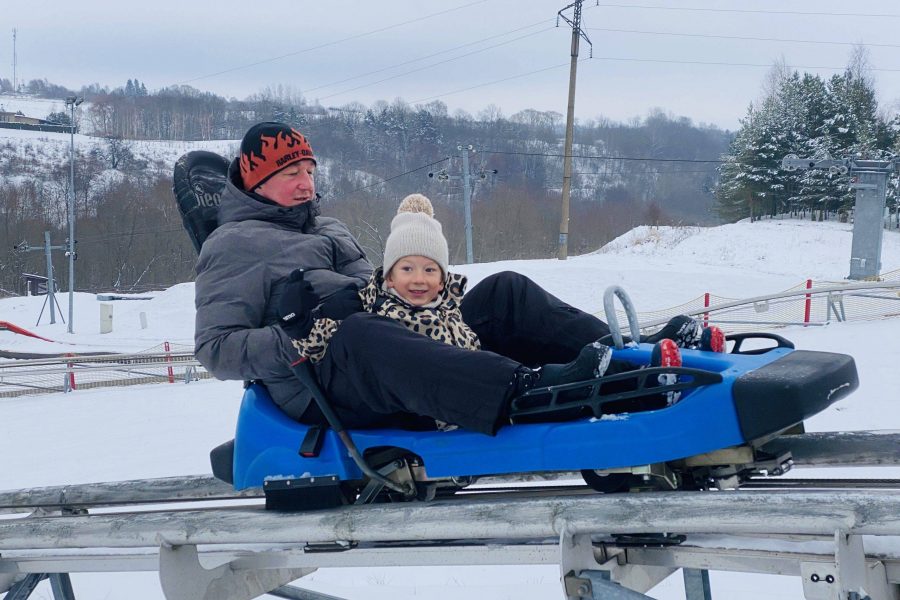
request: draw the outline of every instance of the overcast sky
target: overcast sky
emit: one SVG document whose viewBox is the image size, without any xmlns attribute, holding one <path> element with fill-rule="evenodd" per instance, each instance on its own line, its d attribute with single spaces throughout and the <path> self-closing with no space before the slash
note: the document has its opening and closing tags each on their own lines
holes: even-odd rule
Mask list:
<svg viewBox="0 0 900 600">
<path fill-rule="evenodd" d="M 280 83 L 326 106 L 401 98 L 412 104 L 437 100 L 475 114 L 494 103 L 507 116 L 526 108 L 566 112 L 571 31 L 565 21 L 556 26 L 556 13 L 567 3 L 544 0 L 333 0 L 327 1 L 133 0 L 3 0 L 0 52 L 0 77 L 13 78 L 12 28 L 17 28 L 17 79 L 43 78 L 74 88 L 94 82 L 115 88 L 136 77 L 151 90 L 182 83 L 230 97 L 242 98 Z M 733 130 L 759 92 L 769 64 L 780 58 L 800 69 L 829 76 L 845 66 L 853 43 L 867 44 L 882 108 L 894 109 L 900 98 L 900 3 L 895 0 L 755 0 L 651 0 L 607 2 L 584 1 L 583 28 L 593 43 L 593 59 L 588 60 L 589 47 L 582 42 L 577 85 L 576 116 L 582 120 L 604 117 L 620 121 L 646 116 L 653 108 Z"/>
</svg>

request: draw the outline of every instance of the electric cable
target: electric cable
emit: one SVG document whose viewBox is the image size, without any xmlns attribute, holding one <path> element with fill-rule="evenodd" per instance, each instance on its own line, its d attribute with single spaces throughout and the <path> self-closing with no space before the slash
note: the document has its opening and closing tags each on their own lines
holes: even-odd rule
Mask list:
<svg viewBox="0 0 900 600">
<path fill-rule="evenodd" d="M 175 83 L 174 85 L 181 85 L 217 76 L 276 61 L 308 52 L 336 45 L 342 43 L 393 29 L 466 8 L 492 0 L 476 0 L 472 2 L 398 23 L 371 30 L 329 42 L 306 48 L 296 51 L 242 65 L 213 73 L 196 77 Z"/>
<path fill-rule="evenodd" d="M 463 44 L 447 49 L 375 70 L 353 76 L 329 83 L 305 89 L 306 94 L 307 93 L 324 88 L 331 87 L 357 79 L 376 74 L 413 63 L 428 59 L 494 39 L 508 35 L 543 24 L 549 20 L 545 19 L 544 20 L 498 34 Z"/>
<path fill-rule="evenodd" d="M 756 41 L 779 42 L 813 44 L 833 45 L 900 48 L 900 44 L 869 43 L 861 42 L 848 42 L 828 40 L 810 40 L 783 38 L 755 37 L 751 36 L 735 36 L 711 34 L 701 34 L 621 29 L 594 27 L 583 28 L 584 30 L 647 35 L 687 37 L 719 39 L 729 39 L 747 41 Z"/>
<path fill-rule="evenodd" d="M 896 13 L 868 13 L 805 11 L 781 11 L 757 9 L 737 9 L 690 7 L 675 7 L 655 5 L 640 5 L 624 4 L 602 3 L 594 7 L 662 10 L 675 11 L 709 12 L 726 13 L 763 14 L 817 16 L 860 17 L 883 18 L 899 18 L 900 14 Z"/>
</svg>

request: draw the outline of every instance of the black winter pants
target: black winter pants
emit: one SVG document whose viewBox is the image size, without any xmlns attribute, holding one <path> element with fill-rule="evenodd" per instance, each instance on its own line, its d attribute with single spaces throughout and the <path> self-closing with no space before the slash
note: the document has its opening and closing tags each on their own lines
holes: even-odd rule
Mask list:
<svg viewBox="0 0 900 600">
<path fill-rule="evenodd" d="M 409 330 L 399 322 L 367 313 L 358 313 L 345 320 L 332 338 L 324 359 L 315 366 L 319 380 L 339 417 L 347 427 L 381 427 L 430 428 L 436 419 L 488 434 L 495 433 L 499 420 L 505 415 L 512 390 L 513 373 L 522 365 L 533 366 L 549 363 L 563 363 L 573 360 L 583 346 L 609 333 L 609 329 L 602 321 L 555 298 L 526 277 L 512 272 L 502 272 L 486 278 L 465 295 L 462 305 L 463 319 L 481 338 L 483 351 L 467 350 L 432 340 Z"/>
<path fill-rule="evenodd" d="M 565 363 L 574 359 L 583 346 L 609 334 L 610 330 L 604 321 L 569 305 L 549 293 L 524 275 L 507 271 L 495 274 L 483 280 L 464 296 L 461 307 L 464 322 L 479 336 L 483 349 L 502 354 L 530 367 L 551 363 Z"/>
</svg>

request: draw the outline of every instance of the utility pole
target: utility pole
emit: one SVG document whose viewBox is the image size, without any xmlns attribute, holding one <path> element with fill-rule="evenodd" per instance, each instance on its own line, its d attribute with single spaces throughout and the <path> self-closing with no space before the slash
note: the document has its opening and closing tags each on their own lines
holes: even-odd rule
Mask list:
<svg viewBox="0 0 900 600">
<path fill-rule="evenodd" d="M 564 155 L 564 169 L 562 191 L 562 206 L 559 237 L 558 259 L 566 260 L 568 252 L 569 204 L 571 185 L 573 136 L 574 128 L 574 110 L 577 66 L 580 40 L 582 38 L 592 47 L 591 42 L 581 28 L 582 0 L 577 0 L 558 12 L 557 25 L 560 17 L 572 26 L 571 56 L 565 140 Z M 570 8 L 574 8 L 574 14 L 572 20 L 562 13 Z"/>
<path fill-rule="evenodd" d="M 75 275 L 74 262 L 76 258 L 75 245 L 75 206 L 74 151 L 75 113 L 75 108 L 83 102 L 85 98 L 71 96 L 65 98 L 65 104 L 71 110 L 70 133 L 70 186 L 68 198 L 68 247 L 66 254 L 68 258 L 69 276 L 69 319 L 67 327 L 67 333 L 73 333 L 74 297 L 74 281 Z"/>
<path fill-rule="evenodd" d="M 471 264 L 474 262 L 473 251 L 472 228 L 471 209 L 471 195 L 469 181 L 469 170 L 468 153 L 474 151 L 473 145 L 469 144 L 464 151 L 461 145 L 456 148 L 462 152 L 463 164 L 464 200 L 465 224 L 466 250 L 466 264 Z"/>
<path fill-rule="evenodd" d="M 471 200 L 472 186 L 470 186 L 469 153 L 475 151 L 474 146 L 470 144 L 465 146 L 461 145 L 456 146 L 461 153 L 463 162 L 462 175 L 449 175 L 444 168 L 437 173 L 431 172 L 427 173 L 429 177 L 435 177 L 440 181 L 457 180 L 462 179 L 464 192 L 465 230 L 466 242 L 466 264 L 471 264 L 474 262 L 472 221 L 471 212 Z M 485 180 L 488 174 L 497 174 L 497 169 L 486 171 L 483 167 L 479 173 L 479 179 Z"/>
<path fill-rule="evenodd" d="M 13 60 L 12 64 L 13 72 L 13 93 L 16 93 L 18 91 L 17 84 L 17 64 L 16 43 L 17 29 L 13 27 L 12 31 L 13 47 Z"/>
<path fill-rule="evenodd" d="M 55 324 L 55 310 L 58 305 L 55 295 L 55 275 L 52 263 L 52 250 L 65 250 L 67 246 L 52 246 L 50 240 L 50 231 L 44 231 L 44 247 L 32 247 L 25 241 L 12 247 L 14 251 L 23 252 L 39 251 L 43 249 L 45 253 L 47 274 L 47 296 L 38 318 L 36 325 L 39 325 L 44 309 L 49 301 L 50 311 L 50 324 Z M 60 309 L 60 318 L 62 318 L 62 312 Z"/>
</svg>

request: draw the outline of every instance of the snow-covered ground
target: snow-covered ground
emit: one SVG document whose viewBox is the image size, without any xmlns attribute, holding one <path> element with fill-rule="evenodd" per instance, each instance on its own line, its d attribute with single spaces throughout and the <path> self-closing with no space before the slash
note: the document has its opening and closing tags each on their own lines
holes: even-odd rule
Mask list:
<svg viewBox="0 0 900 600">
<path fill-rule="evenodd" d="M 210 448 L 231 437 L 241 393 L 241 382 L 200 381 L 186 385 L 151 385 L 125 389 L 101 389 L 0 400 L 0 489 L 206 473 Z M 785 220 L 738 224 L 706 229 L 638 228 L 596 253 L 566 260 L 515 261 L 454 267 L 475 282 L 494 272 L 510 269 L 524 273 L 570 303 L 593 312 L 600 311 L 602 290 L 610 284 L 623 285 L 641 310 L 665 309 L 708 292 L 727 297 L 746 297 L 778 292 L 808 279 L 838 281 L 849 271 L 850 225 Z M 0 349 L 33 352 L 139 350 L 165 341 L 190 343 L 193 333 L 193 284 L 185 283 L 155 294 L 152 300 L 114 301 L 114 332 L 99 334 L 99 300 L 87 294 L 76 295 L 75 334 L 66 334 L 64 324 L 49 325 L 47 315 L 35 326 L 43 297 L 0 299 L 0 318 L 59 342 L 51 343 L 0 331 Z M 555 567 L 473 567 L 321 570 L 299 582 L 311 589 L 346 598 L 459 598 L 536 600 L 561 596 Z M 810 430 L 900 429 L 896 384 L 897 361 L 900 356 L 900 317 L 876 322 L 835 323 L 825 327 L 780 330 L 800 348 L 851 353 L 857 361 L 862 385 L 858 392 L 807 422 Z M 713 598 L 733 600 L 798 600 L 803 597 L 799 578 L 712 573 Z M 155 574 L 74 574 L 73 579 L 77 598 L 128 598 L 134 600 L 160 600 L 162 596 Z M 900 235 L 888 231 L 884 238 L 883 272 L 900 269 Z M 679 600 L 685 597 L 679 577 L 671 577 L 649 593 L 660 600 Z M 899 477 L 896 469 L 873 468 L 854 471 L 853 476 Z M 49 587 L 40 587 L 34 598 L 52 599 Z M 140 312 L 147 314 L 148 328 L 140 328 Z M 66 295 L 59 298 L 66 313 Z"/>
</svg>

